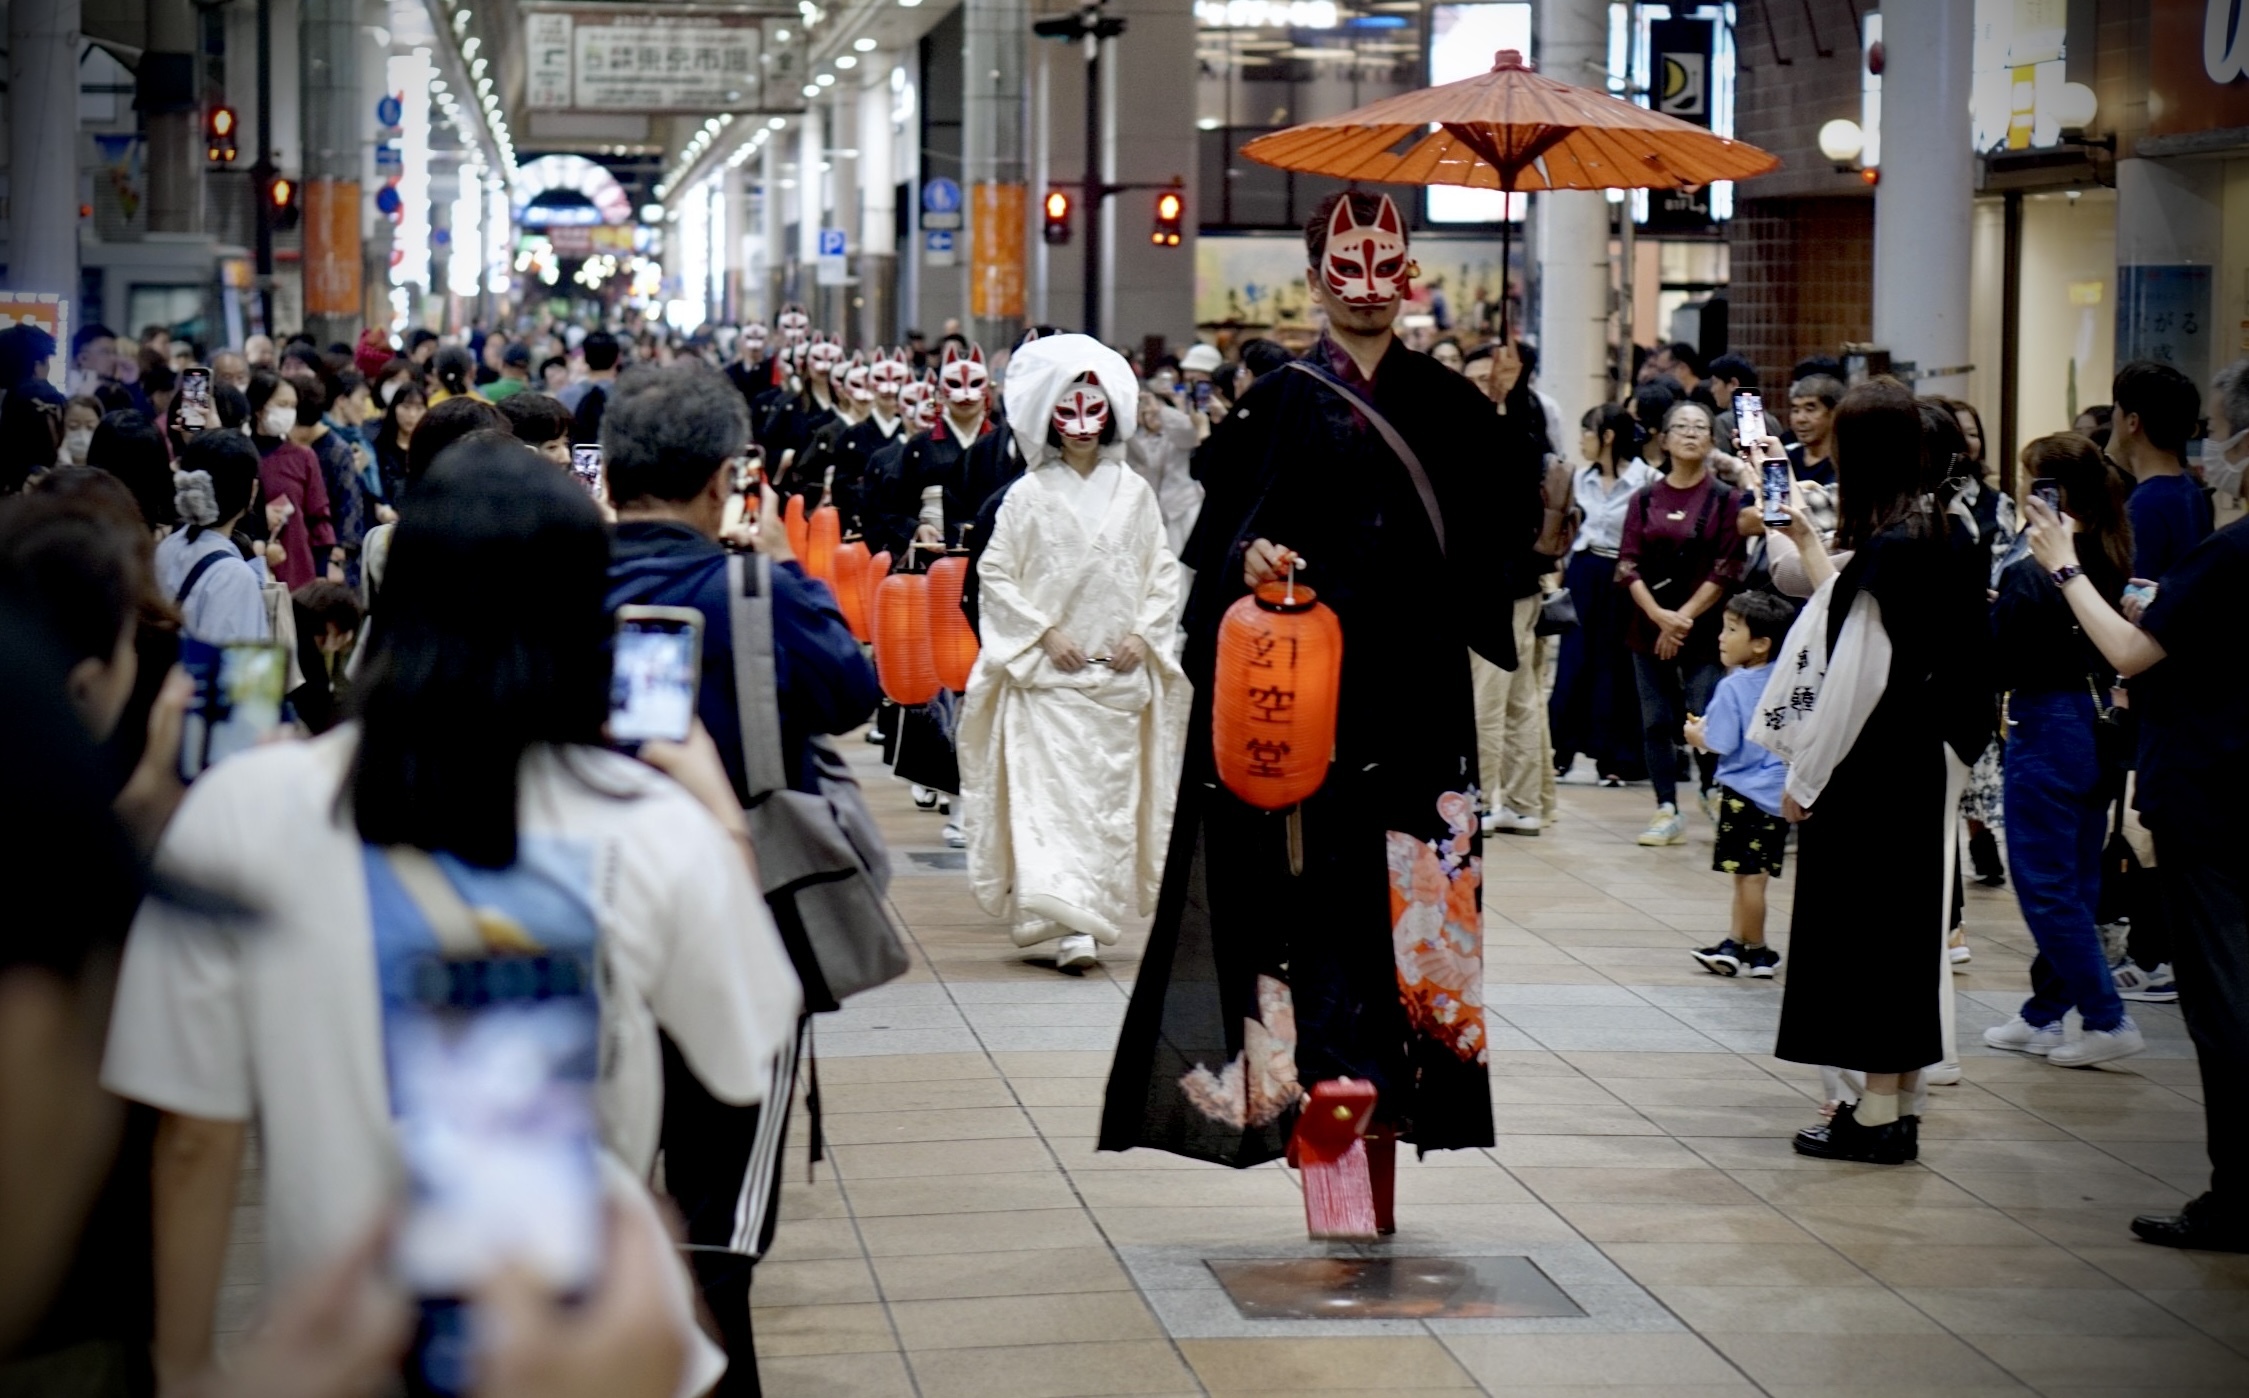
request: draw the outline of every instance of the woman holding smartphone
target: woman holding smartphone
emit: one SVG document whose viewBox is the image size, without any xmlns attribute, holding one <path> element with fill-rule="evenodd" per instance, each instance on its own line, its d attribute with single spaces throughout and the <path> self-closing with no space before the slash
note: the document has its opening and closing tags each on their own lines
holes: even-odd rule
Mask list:
<svg viewBox="0 0 2249 1398">
<path fill-rule="evenodd" d="M 1984 1042 L 1994 1047 L 2044 1057 L 2056 1066 L 2079 1067 L 2136 1054 L 2146 1047 L 2119 997 L 2094 917 L 2099 898 L 2108 813 L 2123 774 L 2104 760 L 2100 730 L 2115 672 L 2079 627 L 2058 583 L 2082 573 L 2106 604 L 2117 606 L 2131 569 L 2132 546 L 2122 481 L 2090 440 L 2072 432 L 2041 437 L 2021 452 L 2026 492 L 2053 499 L 2076 524 L 2074 562 L 2050 574 L 2044 563 L 2026 554 L 2003 570 L 1992 615 L 2000 687 L 2008 693 L 2004 775 L 2005 826 L 2017 897 L 2039 952 L 2030 969 L 2033 993 L 2010 1023 L 1984 1031 Z M 2062 1021 L 2071 1008 L 2082 1013 L 2083 1035 L 2070 1041 Z"/>
<path fill-rule="evenodd" d="M 600 1146 L 638 1180 L 653 1166 L 661 1101 L 660 1030 L 714 1096 L 737 1106 L 762 1100 L 796 1028 L 800 987 L 752 875 L 744 816 L 707 735 L 698 727 L 684 744 L 646 744 L 640 763 L 607 748 L 612 627 L 605 601 L 609 541 L 598 511 L 577 487 L 519 443 L 487 438 L 462 444 L 420 482 L 395 544 L 358 718 L 313 741 L 267 744 L 224 760 L 194 782 L 157 855 L 183 878 L 227 892 L 261 915 L 240 927 L 146 905 L 127 944 L 104 1073 L 105 1087 L 166 1113 L 157 1139 L 156 1366 L 160 1383 L 179 1386 L 209 1365 L 212 1319 L 248 1120 L 260 1123 L 267 1284 L 282 1295 L 348 1251 L 394 1209 L 399 1136 L 395 1052 L 411 1029 L 412 989 L 444 947 L 447 904 L 471 925 L 484 959 L 530 953 L 599 967 L 604 1051 L 592 1085 Z M 662 1280 L 690 1334 L 686 1275 L 674 1262 Z M 698 1341 L 697 1393 L 717 1379 L 717 1352 Z M 599 1207 L 600 1200 L 568 1196 L 559 1207 Z"/>
</svg>

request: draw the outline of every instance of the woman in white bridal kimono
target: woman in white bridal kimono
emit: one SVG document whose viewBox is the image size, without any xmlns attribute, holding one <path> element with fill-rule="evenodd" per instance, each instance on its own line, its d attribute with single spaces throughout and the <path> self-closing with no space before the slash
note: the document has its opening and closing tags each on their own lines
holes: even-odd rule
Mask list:
<svg viewBox="0 0 2249 1398">
<path fill-rule="evenodd" d="M 970 875 L 978 902 L 991 916 L 1009 918 L 1017 946 L 1056 942 L 1056 965 L 1074 971 L 1096 963 L 1096 944 L 1115 944 L 1126 921 L 1151 913 L 1161 879 L 1188 712 L 1189 685 L 1175 659 L 1183 580 L 1154 492 L 1123 460 L 1140 390 L 1126 361 L 1088 336 L 1063 334 L 1026 343 L 1009 361 L 1002 397 L 1027 467 L 1002 498 L 978 566 L 981 651 L 959 716 L 958 746 Z"/>
</svg>

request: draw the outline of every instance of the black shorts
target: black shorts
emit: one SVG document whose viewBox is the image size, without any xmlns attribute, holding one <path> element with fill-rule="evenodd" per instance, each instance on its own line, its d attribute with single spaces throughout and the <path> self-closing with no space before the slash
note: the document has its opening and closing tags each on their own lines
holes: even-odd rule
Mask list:
<svg viewBox="0 0 2249 1398">
<path fill-rule="evenodd" d="M 1770 814 L 1730 787 L 1719 787 L 1718 813 L 1713 868 L 1717 872 L 1741 875 L 1762 873 L 1778 877 L 1782 871 L 1789 822 L 1782 817 Z"/>
</svg>

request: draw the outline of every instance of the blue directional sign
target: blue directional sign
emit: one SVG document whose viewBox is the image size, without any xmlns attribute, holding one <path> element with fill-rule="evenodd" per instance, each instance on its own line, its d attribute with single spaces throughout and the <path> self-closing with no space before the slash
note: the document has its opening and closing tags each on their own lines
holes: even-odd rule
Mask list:
<svg viewBox="0 0 2249 1398">
<path fill-rule="evenodd" d="M 922 206 L 925 212 L 943 214 L 958 214 L 963 206 L 962 192 L 958 183 L 950 178 L 941 176 L 927 180 L 922 187 Z"/>
<path fill-rule="evenodd" d="M 846 235 L 843 229 L 823 228 L 819 230 L 817 254 L 821 257 L 842 257 L 847 256 Z"/>
<path fill-rule="evenodd" d="M 400 97 L 395 94 L 386 94 L 376 103 L 376 113 L 378 125 L 385 127 L 396 127 L 402 123 L 403 109 Z"/>
<path fill-rule="evenodd" d="M 924 230 L 925 247 L 928 252 L 939 254 L 952 254 L 955 250 L 956 233 L 952 230 Z"/>
</svg>

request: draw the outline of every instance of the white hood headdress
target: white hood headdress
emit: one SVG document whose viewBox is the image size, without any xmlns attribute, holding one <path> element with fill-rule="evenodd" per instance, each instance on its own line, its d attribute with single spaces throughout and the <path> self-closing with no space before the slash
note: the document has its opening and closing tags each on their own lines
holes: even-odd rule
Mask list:
<svg viewBox="0 0 2249 1398">
<path fill-rule="evenodd" d="M 1007 418 L 1028 470 L 1059 458 L 1059 450 L 1046 441 L 1055 406 L 1069 385 L 1090 372 L 1109 399 L 1116 440 L 1102 448 L 1103 457 L 1124 462 L 1126 445 L 1137 426 L 1138 379 L 1122 356 L 1088 335 L 1066 334 L 1035 339 L 1019 347 L 1007 361 L 1002 396 Z"/>
</svg>

